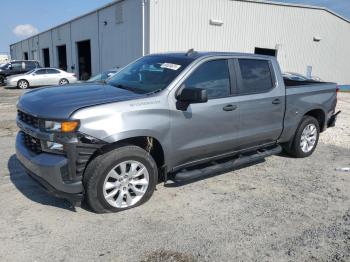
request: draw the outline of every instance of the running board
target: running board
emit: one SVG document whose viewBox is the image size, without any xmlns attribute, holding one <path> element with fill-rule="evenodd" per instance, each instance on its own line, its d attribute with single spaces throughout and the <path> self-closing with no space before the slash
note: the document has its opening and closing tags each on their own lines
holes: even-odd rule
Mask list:
<svg viewBox="0 0 350 262">
<path fill-rule="evenodd" d="M 194 180 L 204 176 L 207 176 L 227 170 L 231 170 L 235 168 L 259 161 L 264 159 L 265 157 L 278 154 L 282 151 L 282 147 L 279 145 L 276 146 L 258 150 L 249 154 L 244 154 L 240 155 L 236 158 L 228 160 L 225 162 L 219 163 L 215 162 L 211 165 L 200 169 L 188 170 L 184 169 L 174 175 L 173 180 L 175 182 L 182 182 L 190 180 Z"/>
</svg>

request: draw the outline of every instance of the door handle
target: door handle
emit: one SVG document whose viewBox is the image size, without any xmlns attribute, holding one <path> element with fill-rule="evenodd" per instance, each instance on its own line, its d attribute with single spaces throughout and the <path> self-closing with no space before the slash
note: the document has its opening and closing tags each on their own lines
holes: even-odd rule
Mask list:
<svg viewBox="0 0 350 262">
<path fill-rule="evenodd" d="M 276 99 L 272 101 L 272 104 L 278 105 L 276 104 L 281 104 L 281 100 L 280 99 Z"/>
<path fill-rule="evenodd" d="M 227 105 L 224 107 L 223 108 L 224 111 L 232 111 L 238 108 L 236 107 L 238 106 L 230 104 L 228 105 Z"/>
</svg>

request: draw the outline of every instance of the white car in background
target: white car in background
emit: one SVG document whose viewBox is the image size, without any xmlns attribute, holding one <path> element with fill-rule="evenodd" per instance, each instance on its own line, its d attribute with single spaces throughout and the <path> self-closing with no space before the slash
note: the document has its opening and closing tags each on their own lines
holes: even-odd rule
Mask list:
<svg viewBox="0 0 350 262">
<path fill-rule="evenodd" d="M 11 87 L 17 87 L 21 89 L 25 89 L 29 87 L 39 86 L 56 85 L 63 85 L 71 83 L 77 83 L 77 78 L 75 73 L 69 73 L 59 69 L 53 68 L 38 68 L 30 71 L 24 74 L 10 76 L 5 79 L 5 85 Z"/>
</svg>

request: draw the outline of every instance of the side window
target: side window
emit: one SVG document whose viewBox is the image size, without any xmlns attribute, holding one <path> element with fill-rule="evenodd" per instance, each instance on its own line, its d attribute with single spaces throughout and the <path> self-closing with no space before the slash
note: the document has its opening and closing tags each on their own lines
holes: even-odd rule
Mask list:
<svg viewBox="0 0 350 262">
<path fill-rule="evenodd" d="M 27 61 L 26 63 L 25 61 L 26 67 L 26 69 L 30 70 L 36 68 L 35 63 L 31 61 Z"/>
<path fill-rule="evenodd" d="M 47 74 L 59 74 L 60 72 L 58 70 L 54 69 L 47 69 L 46 72 L 47 70 Z"/>
<path fill-rule="evenodd" d="M 35 74 L 40 75 L 46 74 L 46 69 L 39 69 L 41 70 L 37 70 L 35 73 Z"/>
<path fill-rule="evenodd" d="M 22 70 L 22 62 L 12 62 L 11 65 L 13 70 Z"/>
<path fill-rule="evenodd" d="M 238 62 L 242 80 L 241 85 L 239 85 L 239 94 L 246 94 L 261 93 L 266 92 L 273 88 L 272 74 L 270 70 L 269 61 L 265 60 L 249 59 L 238 59 Z"/>
<path fill-rule="evenodd" d="M 189 77 L 185 82 L 186 88 L 202 88 L 207 90 L 208 98 L 209 99 L 221 98 L 230 96 L 230 81 L 228 65 L 228 60 L 214 60 L 206 62 L 198 67 Z"/>
</svg>

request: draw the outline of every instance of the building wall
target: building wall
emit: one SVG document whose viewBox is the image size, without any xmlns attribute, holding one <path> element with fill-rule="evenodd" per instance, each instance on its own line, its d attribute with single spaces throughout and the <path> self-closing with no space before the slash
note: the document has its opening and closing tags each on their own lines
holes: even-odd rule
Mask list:
<svg viewBox="0 0 350 262">
<path fill-rule="evenodd" d="M 54 67 L 59 67 L 58 54 L 57 47 L 60 46 L 65 45 L 66 47 L 67 65 L 68 71 L 74 71 L 70 68 L 74 65 L 74 62 L 72 58 L 72 50 L 74 46 L 74 45 L 71 40 L 71 23 L 68 23 L 53 29 L 52 32 L 53 52 L 53 61 L 50 65 Z"/>
<path fill-rule="evenodd" d="M 123 13 L 122 18 L 123 22 L 119 24 L 116 20 L 115 14 L 117 6 L 115 6 L 101 10 L 99 14 L 99 26 L 100 24 L 99 35 L 100 47 L 101 53 L 100 57 L 101 68 L 104 70 L 116 67 L 121 67 L 129 63 L 133 60 L 141 56 L 142 56 L 142 9 L 141 0 L 128 0 L 120 3 L 123 9 Z M 107 25 L 103 25 L 106 20 Z"/>
<path fill-rule="evenodd" d="M 127 0 L 120 3 L 115 3 L 94 12 L 83 16 L 45 32 L 14 44 L 10 47 L 13 59 L 24 59 L 23 53 L 27 51 L 29 55 L 29 59 L 35 59 L 32 54 L 33 49 L 38 51 L 38 59 L 43 66 L 44 62 L 42 48 L 49 48 L 50 52 L 50 66 L 54 67 L 58 67 L 58 57 L 57 46 L 66 45 L 68 71 L 78 73 L 78 65 L 77 42 L 86 40 L 90 40 L 91 52 L 91 62 L 92 76 L 101 71 L 116 67 L 121 67 L 142 55 L 142 4 L 141 0 Z M 122 22 L 117 24 L 116 17 L 116 9 L 118 5 L 122 5 Z"/>
<path fill-rule="evenodd" d="M 307 66 L 313 66 L 312 74 L 320 77 L 326 81 L 333 81 L 342 84 L 350 84 L 350 76 L 348 72 L 350 57 L 350 23 L 324 10 L 250 2 L 226 0 L 175 0 L 151 0 L 150 15 L 150 52 L 177 51 L 183 51 L 192 48 L 205 51 L 228 51 L 253 53 L 256 47 L 278 49 L 278 59 L 283 71 L 297 72 L 305 75 Z M 223 26 L 210 25 L 210 19 L 218 20 L 223 22 Z M 315 35 L 323 39 L 319 42 L 312 41 Z"/>
<path fill-rule="evenodd" d="M 324 10 L 316 9 L 231 0 L 147 0 L 145 15 L 146 22 L 144 39 L 145 43 L 144 50 L 145 54 L 150 53 L 169 51 L 185 51 L 191 48 L 206 51 L 213 51 L 254 52 L 255 47 L 278 49 L 278 58 L 283 71 L 295 72 L 305 74 L 307 66 L 312 66 L 312 75 L 321 77 L 324 81 L 333 81 L 342 84 L 350 84 L 350 76 L 347 72 L 350 59 L 350 23 Z M 142 0 L 127 0 L 115 3 L 35 36 L 17 43 L 11 46 L 11 54 L 13 59 L 23 59 L 23 53 L 27 51 L 30 59 L 35 59 L 32 52 L 36 50 L 38 58 L 43 65 L 42 48 L 50 48 L 50 66 L 58 66 L 57 46 L 66 44 L 68 71 L 78 72 L 77 49 L 76 42 L 89 39 L 91 43 L 92 74 L 114 67 L 121 67 L 143 54 L 142 35 Z M 117 22 L 117 11 L 118 5 L 122 5 L 122 23 Z M 210 24 L 210 18 L 224 23 L 220 26 Z M 315 36 L 320 37 L 320 42 L 313 41 Z M 72 65 L 75 69 L 71 70 Z"/>
</svg>

